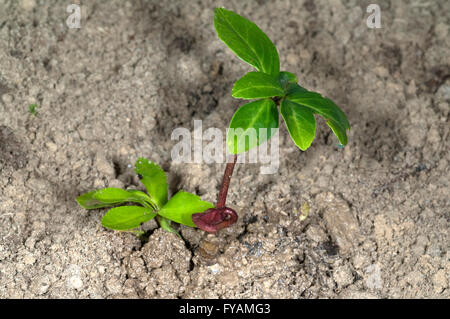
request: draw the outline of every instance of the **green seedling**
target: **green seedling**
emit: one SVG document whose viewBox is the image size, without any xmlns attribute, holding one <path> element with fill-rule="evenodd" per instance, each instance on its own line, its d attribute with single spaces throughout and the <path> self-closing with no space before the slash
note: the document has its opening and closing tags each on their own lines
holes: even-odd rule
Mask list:
<svg viewBox="0 0 450 319">
<path fill-rule="evenodd" d="M 315 114 L 325 118 L 327 124 L 338 138 L 340 147 L 347 144 L 347 137 L 346 130 L 351 129 L 345 113 L 331 100 L 316 92 L 311 91 L 299 85 L 297 76 L 290 72 L 280 70 L 280 63 L 277 49 L 269 38 L 256 24 L 233 12 L 222 8 L 215 8 L 214 25 L 218 36 L 240 59 L 257 69 L 246 74 L 234 83 L 232 90 L 232 97 L 252 101 L 243 105 L 234 113 L 229 128 L 234 130 L 229 130 L 227 136 L 227 147 L 233 158 L 227 165 L 216 207 L 201 214 L 192 215 L 194 222 L 199 228 L 213 233 L 222 228 L 227 227 L 238 219 L 235 212 L 225 206 L 226 197 L 237 155 L 258 146 L 271 138 L 271 134 L 279 127 L 279 107 L 282 118 L 294 143 L 303 151 L 307 150 L 315 139 L 316 125 Z M 249 131 L 256 134 L 256 138 L 248 139 Z"/>
<path fill-rule="evenodd" d="M 112 230 L 133 232 L 140 236 L 143 233 L 139 229 L 141 224 L 147 222 L 156 217 L 161 227 L 167 231 L 177 233 L 170 223 L 173 221 L 191 227 L 196 227 L 192 220 L 192 214 L 202 212 L 215 206 L 211 203 L 203 201 L 196 195 L 183 191 L 179 191 L 172 197 L 168 200 L 168 187 L 166 174 L 157 164 L 149 162 L 147 159 L 139 158 L 136 163 L 135 168 L 135 172 L 147 190 L 147 193 L 137 190 L 125 190 L 118 188 L 107 188 L 93 191 L 83 194 L 77 198 L 77 202 L 85 209 L 95 209 L 133 203 L 133 205 L 120 206 L 112 208 L 106 213 L 102 219 L 102 225 L 107 228 Z"/>
<path fill-rule="evenodd" d="M 34 116 L 38 115 L 37 114 L 37 110 L 38 106 L 37 104 L 30 104 L 28 108 L 29 113 L 33 115 Z"/>
</svg>

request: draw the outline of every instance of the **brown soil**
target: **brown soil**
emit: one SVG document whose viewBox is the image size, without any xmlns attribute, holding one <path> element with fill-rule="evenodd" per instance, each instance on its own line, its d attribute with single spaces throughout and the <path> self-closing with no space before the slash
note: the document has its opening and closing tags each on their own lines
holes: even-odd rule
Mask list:
<svg viewBox="0 0 450 319">
<path fill-rule="evenodd" d="M 214 237 L 194 228 L 179 227 L 185 241 L 156 227 L 154 222 L 145 226 L 150 235 L 146 243 L 129 234 L 109 231 L 99 225 L 104 210 L 86 212 L 74 200 L 82 192 L 107 186 L 128 187 L 139 184 L 130 167 L 140 155 L 161 164 L 168 173 L 172 192 L 181 189 L 199 194 L 204 200 L 215 201 L 225 165 L 211 164 L 172 164 L 170 132 L 177 127 L 193 128 L 193 119 L 204 120 L 204 126 L 225 129 L 241 102 L 230 97 L 232 83 L 251 69 L 239 60 L 217 39 L 212 23 L 213 8 L 223 3 L 215 1 L 83 1 L 81 29 L 68 29 L 65 23 L 68 13 L 61 1 L 0 0 L 0 298 L 161 298 L 231 298 L 261 297 L 280 298 L 399 298 L 449 298 L 449 204 L 450 1 L 381 1 L 382 29 L 369 29 L 366 25 L 368 1 L 225 1 L 225 6 L 255 21 L 274 41 L 280 53 L 282 68 L 296 73 L 302 85 L 331 97 L 348 115 L 351 126 L 348 145 L 342 150 L 324 122 L 319 120 L 317 138 L 306 153 L 294 147 L 284 126 L 280 133 L 280 168 L 276 175 L 259 175 L 259 164 L 237 164 L 228 199 L 241 216 L 237 224 Z M 300 208 L 307 202 L 311 209 L 306 221 L 299 221 Z M 37 117 L 27 113 L 30 103 L 38 103 Z"/>
</svg>

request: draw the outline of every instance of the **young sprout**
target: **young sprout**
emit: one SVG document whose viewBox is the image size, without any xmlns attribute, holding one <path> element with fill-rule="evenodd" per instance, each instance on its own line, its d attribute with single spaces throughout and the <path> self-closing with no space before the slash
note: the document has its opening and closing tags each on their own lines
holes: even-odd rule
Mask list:
<svg viewBox="0 0 450 319">
<path fill-rule="evenodd" d="M 28 108 L 29 113 L 33 115 L 34 116 L 38 115 L 37 114 L 37 110 L 38 106 L 37 104 L 30 104 Z"/>
<path fill-rule="evenodd" d="M 225 205 L 227 192 L 237 155 L 258 146 L 269 139 L 273 131 L 278 128 L 279 106 L 283 120 L 294 143 L 303 151 L 308 149 L 315 137 L 316 127 L 315 114 L 325 118 L 327 124 L 338 138 L 340 147 L 347 144 L 347 137 L 346 130 L 351 129 L 345 113 L 331 100 L 318 93 L 306 89 L 298 84 L 298 80 L 295 74 L 285 71 L 280 71 L 280 63 L 277 49 L 269 38 L 256 24 L 233 12 L 222 8 L 215 8 L 214 25 L 219 38 L 243 61 L 254 67 L 256 71 L 249 72 L 235 82 L 231 92 L 233 97 L 252 101 L 241 106 L 234 114 L 229 125 L 230 129 L 242 129 L 240 130 L 229 130 L 227 136 L 227 144 L 229 152 L 233 155 L 232 162 L 227 164 L 223 182 L 219 195 L 217 207 L 198 214 L 193 215 L 193 221 L 199 228 L 212 233 L 229 226 L 237 220 L 237 214 Z M 249 129 L 257 133 L 256 139 L 246 139 Z M 266 134 L 260 135 L 261 129 L 266 129 Z"/>
<path fill-rule="evenodd" d="M 137 190 L 125 190 L 118 188 L 107 188 L 93 191 L 83 194 L 77 198 L 77 202 L 85 209 L 95 209 L 133 203 L 133 205 L 121 206 L 112 208 L 106 213 L 102 219 L 102 226 L 113 230 L 134 232 L 137 234 L 143 234 L 138 229 L 142 223 L 147 222 L 156 217 L 159 224 L 162 228 L 170 232 L 177 233 L 172 227 L 171 222 L 172 221 L 191 227 L 196 227 L 192 220 L 192 214 L 201 212 L 213 207 L 211 203 L 202 200 L 196 195 L 183 191 L 179 191 L 168 200 L 168 187 L 166 175 L 162 169 L 156 164 L 150 162 L 144 158 L 139 158 L 135 165 L 135 172 L 147 190 L 147 193 Z"/>
</svg>

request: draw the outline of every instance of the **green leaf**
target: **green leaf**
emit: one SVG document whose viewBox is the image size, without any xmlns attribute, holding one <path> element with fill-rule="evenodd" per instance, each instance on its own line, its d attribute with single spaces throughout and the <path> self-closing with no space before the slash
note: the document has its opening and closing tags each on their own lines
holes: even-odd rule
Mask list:
<svg viewBox="0 0 450 319">
<path fill-rule="evenodd" d="M 81 195 L 77 198 L 77 202 L 85 209 L 95 209 L 105 207 L 113 206 L 116 204 L 131 202 L 142 203 L 144 206 L 145 200 L 143 197 L 133 191 L 127 191 L 122 189 L 116 188 L 104 188 L 106 189 L 96 190 Z"/>
<path fill-rule="evenodd" d="M 316 122 L 312 111 L 305 107 L 285 99 L 283 99 L 281 103 L 281 113 L 284 120 L 288 129 L 290 135 L 295 144 L 302 150 L 305 151 L 311 144 L 314 139 L 315 135 Z"/>
<path fill-rule="evenodd" d="M 265 73 L 259 72 L 249 72 L 240 79 L 235 82 L 232 90 L 232 96 L 236 98 L 251 99 L 264 98 L 278 96 L 283 96 L 284 92 L 283 88 L 278 80 L 278 78 Z"/>
<path fill-rule="evenodd" d="M 149 195 L 148 195 L 144 192 L 137 190 L 127 190 L 127 192 L 128 192 L 139 198 L 140 198 L 145 201 L 151 202 L 151 199 Z"/>
<path fill-rule="evenodd" d="M 182 191 L 179 191 L 172 197 L 158 213 L 160 215 L 168 219 L 184 225 L 192 227 L 197 227 L 192 221 L 192 214 L 202 212 L 210 208 L 214 207 L 214 205 L 208 202 L 200 200 L 200 197 L 193 194 Z"/>
<path fill-rule="evenodd" d="M 167 180 L 166 176 L 164 172 L 157 164 L 150 162 L 144 158 L 139 158 L 135 165 L 135 171 L 138 175 L 141 181 L 145 186 L 149 195 L 154 203 L 160 208 L 167 202 L 168 196 L 168 187 Z"/>
<path fill-rule="evenodd" d="M 283 89 L 287 89 L 289 86 L 289 84 L 294 83 L 296 84 L 298 81 L 297 77 L 295 74 L 285 71 L 281 71 L 278 77 L 279 82 Z"/>
<path fill-rule="evenodd" d="M 172 227 L 171 222 L 170 220 L 164 217 L 158 215 L 157 217 L 156 217 L 161 227 L 162 228 L 168 232 L 173 233 L 180 237 L 181 239 L 181 235 Z"/>
<path fill-rule="evenodd" d="M 286 95 L 288 96 L 293 94 L 294 93 L 308 92 L 308 90 L 307 90 L 296 83 L 288 83 L 286 90 Z"/>
<path fill-rule="evenodd" d="M 272 42 L 264 32 L 260 30 L 257 25 L 243 17 L 231 11 L 221 8 L 215 8 L 214 25 L 219 38 L 242 60 L 255 67 L 258 71 L 277 76 L 279 72 L 280 66 L 279 58 L 277 50 Z"/>
<path fill-rule="evenodd" d="M 278 128 L 278 118 L 279 116 L 275 102 L 270 99 L 264 99 L 245 104 L 236 111 L 230 123 L 230 129 L 234 129 L 236 131 L 228 130 L 227 135 L 227 143 L 230 154 L 238 154 L 246 151 L 261 144 L 272 137 L 272 128 Z M 267 129 L 261 133 L 260 128 Z"/>
<path fill-rule="evenodd" d="M 102 220 L 102 225 L 107 228 L 114 230 L 124 231 L 136 228 L 140 226 L 141 224 L 150 220 L 156 216 L 156 214 L 151 208 L 136 206 L 122 206 L 120 207 L 112 208 L 105 214 Z"/>
<path fill-rule="evenodd" d="M 307 91 L 300 87 L 299 87 L 292 90 L 286 97 L 286 99 L 310 109 L 313 113 L 317 113 L 326 119 L 327 123 L 338 138 L 341 144 L 346 145 L 347 143 L 347 137 L 346 130 L 350 129 L 350 125 L 345 114 L 334 102 L 318 93 Z"/>
<path fill-rule="evenodd" d="M 326 123 L 332 130 L 333 132 L 337 137 L 342 147 L 348 143 L 348 140 L 347 135 L 345 129 L 343 129 L 341 125 L 336 122 L 332 120 L 328 120 Z"/>
</svg>

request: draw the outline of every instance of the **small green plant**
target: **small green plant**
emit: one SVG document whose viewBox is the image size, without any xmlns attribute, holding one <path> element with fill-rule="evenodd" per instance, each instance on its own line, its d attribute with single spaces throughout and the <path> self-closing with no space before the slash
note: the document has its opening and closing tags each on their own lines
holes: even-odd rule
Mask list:
<svg viewBox="0 0 450 319">
<path fill-rule="evenodd" d="M 216 206 L 210 203 L 202 201 L 198 196 L 181 191 L 168 200 L 166 176 L 160 167 L 142 158 L 137 161 L 135 170 L 147 190 L 147 194 L 137 190 L 126 190 L 111 188 L 89 192 L 78 197 L 79 204 L 86 209 L 93 209 L 131 202 L 142 205 L 115 207 L 108 211 L 102 220 L 103 226 L 116 230 L 140 232 L 136 230 L 143 223 L 156 217 L 162 227 L 174 233 L 169 221 L 173 221 L 192 227 L 197 227 L 208 232 L 214 233 L 235 223 L 238 218 L 237 212 L 225 205 L 231 178 L 238 155 L 260 145 L 271 138 L 273 130 L 279 127 L 279 115 L 278 106 L 293 142 L 303 151 L 309 148 L 315 137 L 316 127 L 315 114 L 323 117 L 338 139 L 340 148 L 347 144 L 347 131 L 350 127 L 347 117 L 334 102 L 318 93 L 310 91 L 300 86 L 296 75 L 286 71 L 280 71 L 280 63 L 277 50 L 267 35 L 252 22 L 233 12 L 222 8 L 215 8 L 214 25 L 220 39 L 242 60 L 256 69 L 235 82 L 232 91 L 233 97 L 252 101 L 240 107 L 233 116 L 229 128 L 237 130 L 232 134 L 227 134 L 227 147 L 232 156 L 226 167 Z M 256 139 L 247 139 L 250 129 L 257 134 Z M 305 219 L 309 210 L 305 208 L 299 219 Z"/>
<path fill-rule="evenodd" d="M 28 108 L 29 113 L 33 115 L 34 116 L 38 115 L 37 114 L 37 110 L 38 106 L 37 104 L 30 104 Z"/>
<path fill-rule="evenodd" d="M 233 154 L 232 160 L 227 164 L 216 208 L 209 209 L 203 213 L 193 215 L 194 223 L 200 228 L 209 232 L 215 232 L 220 229 L 228 226 L 238 219 L 235 212 L 225 206 L 227 192 L 237 155 L 258 146 L 272 137 L 271 133 L 279 127 L 279 114 L 277 106 L 280 106 L 280 112 L 294 143 L 303 151 L 309 148 L 315 137 L 316 127 L 315 114 L 323 117 L 340 142 L 339 146 L 347 145 L 347 137 L 346 130 L 351 129 L 345 114 L 334 102 L 318 93 L 307 90 L 298 84 L 298 79 L 295 74 L 285 71 L 280 71 L 280 63 L 277 49 L 269 38 L 256 24 L 233 12 L 222 8 L 215 8 L 214 25 L 219 38 L 242 60 L 257 69 L 248 73 L 234 83 L 232 90 L 232 97 L 248 100 L 255 100 L 240 107 L 233 116 L 229 128 L 235 130 L 228 130 L 227 143 L 229 153 Z M 247 134 L 250 130 L 256 134 L 256 139 L 249 139 Z"/>
<path fill-rule="evenodd" d="M 106 213 L 102 219 L 102 226 L 113 230 L 133 232 L 140 236 L 143 232 L 138 229 L 142 223 L 147 222 L 156 217 L 161 227 L 167 231 L 177 233 L 171 225 L 171 221 L 186 225 L 187 226 L 196 227 L 192 220 L 192 214 L 204 211 L 215 206 L 211 203 L 203 201 L 196 195 L 182 191 L 178 191 L 169 201 L 168 196 L 168 187 L 166 175 L 162 169 L 156 164 L 150 162 L 146 159 L 140 157 L 135 164 L 135 172 L 147 190 L 147 193 L 137 190 L 125 190 L 118 188 L 107 188 L 93 191 L 83 194 L 77 198 L 77 202 L 85 209 L 95 209 L 120 205 L 130 203 L 137 204 L 141 206 L 133 205 L 121 206 L 112 208 Z"/>
</svg>

